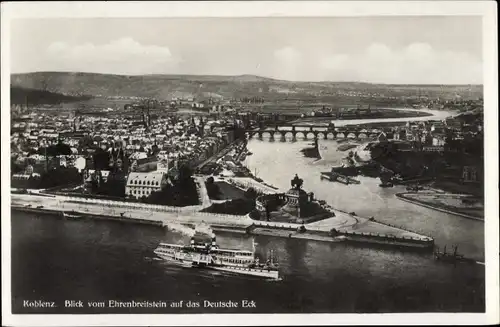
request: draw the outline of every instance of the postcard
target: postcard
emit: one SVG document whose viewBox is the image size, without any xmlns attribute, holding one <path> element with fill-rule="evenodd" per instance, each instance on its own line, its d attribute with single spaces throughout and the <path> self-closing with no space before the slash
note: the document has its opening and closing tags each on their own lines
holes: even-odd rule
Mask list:
<svg viewBox="0 0 500 327">
<path fill-rule="evenodd" d="M 295 325 L 492 324 L 499 323 L 497 18 L 495 1 L 441 1 L 432 2 L 396 1 L 158 2 L 97 2 L 2 3 L 2 312 L 7 326 L 208 325 Z"/>
</svg>

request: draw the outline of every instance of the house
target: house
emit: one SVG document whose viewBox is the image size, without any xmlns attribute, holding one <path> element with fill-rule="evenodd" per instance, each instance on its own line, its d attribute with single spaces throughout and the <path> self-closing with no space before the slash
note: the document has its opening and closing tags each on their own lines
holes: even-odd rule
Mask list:
<svg viewBox="0 0 500 327">
<path fill-rule="evenodd" d="M 85 172 L 86 179 L 89 181 L 93 179 L 91 178 L 97 178 L 99 174 L 101 178 L 103 183 L 106 183 L 110 172 L 109 170 L 99 170 L 97 173 L 95 170 L 91 169 L 90 169 Z"/>
<path fill-rule="evenodd" d="M 409 142 L 415 141 L 419 138 L 418 137 L 417 133 L 413 130 L 414 131 L 407 131 L 406 136 L 406 141 L 411 141 Z"/>
<path fill-rule="evenodd" d="M 383 142 L 387 142 L 387 137 L 386 133 L 382 132 L 378 135 L 377 139 L 379 143 L 380 142 L 383 143 Z"/>
<path fill-rule="evenodd" d="M 431 126 L 431 132 L 434 133 L 444 133 L 445 127 L 445 126 L 442 122 L 438 121 L 440 122 L 434 122 Z"/>
<path fill-rule="evenodd" d="M 205 104 L 200 102 L 195 102 L 193 103 L 192 104 L 192 108 L 204 108 L 205 106 Z"/>
<path fill-rule="evenodd" d="M 462 172 L 462 179 L 464 183 L 477 183 L 481 181 L 482 177 L 482 170 L 477 166 L 464 166 Z"/>
<path fill-rule="evenodd" d="M 396 131 L 394 134 L 394 140 L 406 140 L 406 130 L 403 129 L 403 130 Z"/>
<path fill-rule="evenodd" d="M 459 119 L 451 117 L 447 118 L 444 121 L 447 128 L 455 130 L 459 130 L 462 128 L 463 122 Z"/>
<path fill-rule="evenodd" d="M 422 151 L 427 152 L 443 152 L 444 150 L 444 146 L 424 146 L 422 149 Z"/>
<path fill-rule="evenodd" d="M 151 193 L 160 191 L 166 186 L 168 182 L 167 175 L 162 171 L 154 171 L 152 172 L 131 172 L 128 177 L 126 185 L 125 193 L 127 197 L 132 198 L 137 198 L 148 197 Z"/>
<path fill-rule="evenodd" d="M 435 146 L 444 146 L 445 144 L 445 139 L 444 135 L 434 135 L 432 138 L 432 145 Z"/>
<path fill-rule="evenodd" d="M 18 188 L 24 188 L 24 189 L 33 187 L 36 185 L 37 181 L 40 177 L 40 175 L 36 173 L 33 173 L 25 172 L 21 174 L 13 174 L 11 178 L 11 187 Z"/>
</svg>

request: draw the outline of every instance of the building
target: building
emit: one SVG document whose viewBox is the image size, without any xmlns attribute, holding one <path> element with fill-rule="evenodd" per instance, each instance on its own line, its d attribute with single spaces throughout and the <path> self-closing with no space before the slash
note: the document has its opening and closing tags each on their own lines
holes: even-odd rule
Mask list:
<svg viewBox="0 0 500 327">
<path fill-rule="evenodd" d="M 468 183 L 477 183 L 481 181 L 482 179 L 482 172 L 480 168 L 476 166 L 464 166 L 463 169 L 462 174 L 462 178 L 463 182 Z"/>
<path fill-rule="evenodd" d="M 395 132 L 393 136 L 394 140 L 406 140 L 406 131 L 404 128 L 403 130 L 399 130 Z"/>
<path fill-rule="evenodd" d="M 432 123 L 430 130 L 433 134 L 444 134 L 445 130 L 445 126 L 442 121 L 437 121 Z"/>
<path fill-rule="evenodd" d="M 448 118 L 446 118 L 444 122 L 447 128 L 454 130 L 461 130 L 463 124 L 462 120 L 456 118 L 450 117 Z"/>
<path fill-rule="evenodd" d="M 131 172 L 128 177 L 126 185 L 125 195 L 130 198 L 137 198 L 148 197 L 151 193 L 160 191 L 167 185 L 168 181 L 167 176 L 164 172 L 160 171 L 155 171 L 153 172 Z"/>
<path fill-rule="evenodd" d="M 422 151 L 427 152 L 444 152 L 444 146 L 436 146 L 432 145 L 434 146 L 424 146 L 422 149 Z"/>
<path fill-rule="evenodd" d="M 147 157 L 143 157 L 133 160 L 131 166 L 132 171 L 144 172 L 153 171 L 157 169 L 158 159 L 156 156 L 151 156 Z"/>
<path fill-rule="evenodd" d="M 444 146 L 446 142 L 445 137 L 444 135 L 434 135 L 432 139 L 432 145 L 435 146 Z"/>
<path fill-rule="evenodd" d="M 201 102 L 195 102 L 191 104 L 192 108 L 204 108 L 205 106 L 205 104 Z"/>
<path fill-rule="evenodd" d="M 36 186 L 39 180 L 40 176 L 40 174 L 34 173 L 27 171 L 23 172 L 25 173 L 17 174 L 13 174 L 11 178 L 11 187 L 16 188 L 28 189 Z"/>
</svg>

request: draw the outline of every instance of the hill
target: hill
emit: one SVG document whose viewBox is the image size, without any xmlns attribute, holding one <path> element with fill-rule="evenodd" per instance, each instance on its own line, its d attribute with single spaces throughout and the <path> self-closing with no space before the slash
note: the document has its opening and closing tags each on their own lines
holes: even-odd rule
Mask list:
<svg viewBox="0 0 500 327">
<path fill-rule="evenodd" d="M 37 72 L 24 74 L 15 74 L 11 76 L 11 85 L 17 87 L 44 90 L 71 96 L 78 96 L 87 95 L 108 97 L 115 96 L 134 97 L 153 97 L 159 99 L 169 99 L 174 95 L 191 96 L 201 100 L 210 97 L 238 98 L 247 97 L 264 97 L 266 101 L 299 99 L 305 101 L 322 98 L 326 101 L 331 101 L 337 98 L 358 98 L 366 97 L 370 98 L 372 94 L 381 94 L 385 97 L 394 97 L 424 95 L 432 97 L 453 98 L 458 94 L 464 97 L 476 98 L 482 96 L 482 85 L 476 85 L 398 85 L 376 84 L 349 82 L 296 82 L 279 80 L 252 75 L 227 76 L 197 75 L 150 75 L 134 76 L 86 73 L 54 72 Z"/>
<path fill-rule="evenodd" d="M 11 86 L 10 93 L 11 100 L 11 104 L 16 105 L 23 105 L 27 104 L 32 105 L 50 105 L 83 101 L 87 100 L 91 98 L 90 96 L 72 96 L 43 90 L 26 88 L 14 86 Z"/>
</svg>

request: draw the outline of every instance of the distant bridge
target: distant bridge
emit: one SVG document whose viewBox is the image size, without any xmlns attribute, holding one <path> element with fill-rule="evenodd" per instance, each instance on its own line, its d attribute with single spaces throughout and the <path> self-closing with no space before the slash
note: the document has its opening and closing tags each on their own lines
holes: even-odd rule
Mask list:
<svg viewBox="0 0 500 327">
<path fill-rule="evenodd" d="M 385 133 L 388 139 L 392 139 L 394 135 L 393 129 L 381 129 L 350 127 L 337 127 L 325 125 L 317 125 L 313 126 L 309 125 L 295 125 L 291 126 L 275 126 L 275 128 L 268 128 L 248 130 L 246 132 L 249 139 L 251 139 L 256 136 L 261 139 L 267 135 L 272 142 L 278 137 L 283 142 L 287 140 L 287 136 L 291 136 L 291 141 L 296 141 L 298 136 L 306 140 L 310 137 L 314 139 L 320 138 L 327 139 L 343 139 L 347 138 L 362 139 L 368 139 L 375 138 L 382 133 Z"/>
</svg>

